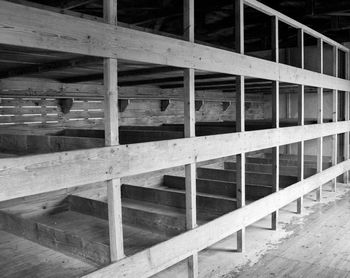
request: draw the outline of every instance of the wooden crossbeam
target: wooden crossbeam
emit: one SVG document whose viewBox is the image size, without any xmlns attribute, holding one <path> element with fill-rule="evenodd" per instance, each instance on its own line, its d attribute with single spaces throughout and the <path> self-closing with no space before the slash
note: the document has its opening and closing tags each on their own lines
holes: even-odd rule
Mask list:
<svg viewBox="0 0 350 278">
<path fill-rule="evenodd" d="M 107 24 L 70 16 L 23 6 L 0 0 L 0 25 L 7 28 L 0 28 L 0 43 L 26 47 L 30 47 L 109 58 L 122 58 L 128 60 L 179 67 L 192 68 L 214 72 L 220 72 L 235 75 L 240 74 L 252 77 L 313 86 L 342 90 L 346 90 L 350 85 L 349 81 L 293 67 L 239 54 L 194 43 L 129 29 L 124 27 L 115 28 Z M 47 22 L 42 26 L 41 22 Z M 217 57 L 213 61 L 211 57 Z"/>
<path fill-rule="evenodd" d="M 213 159 L 259 150 L 332 135 L 349 131 L 349 126 L 347 122 L 338 122 L 301 126 L 296 126 L 277 129 L 263 130 L 180 139 L 118 146 L 30 156 L 26 156 L 18 158 L 4 158 L 0 160 L 0 201 L 31 195 L 102 181 L 160 170 Z"/>
<path fill-rule="evenodd" d="M 142 76 L 146 75 L 159 74 L 157 73 L 179 72 L 182 70 L 181 69 L 174 67 L 163 66 L 159 66 L 157 67 L 148 68 L 140 69 L 128 70 L 122 71 L 118 71 L 118 77 L 120 78 L 134 76 L 142 75 Z M 102 73 L 98 73 L 96 74 L 92 74 L 81 76 L 71 77 L 67 77 L 59 79 L 60 82 L 67 83 L 74 83 L 90 81 L 102 80 L 103 79 L 103 75 Z M 149 84 L 150 80 L 148 79 L 144 79 L 146 80 L 138 81 L 135 83 L 130 83 L 132 82 L 130 81 L 125 81 L 125 83 L 121 83 L 120 85 L 126 86 L 130 85 L 134 85 Z"/>
</svg>

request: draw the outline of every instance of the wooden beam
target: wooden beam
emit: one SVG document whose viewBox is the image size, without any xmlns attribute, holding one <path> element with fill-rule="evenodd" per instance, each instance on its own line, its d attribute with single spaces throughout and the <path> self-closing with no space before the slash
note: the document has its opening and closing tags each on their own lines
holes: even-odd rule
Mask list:
<svg viewBox="0 0 350 278">
<path fill-rule="evenodd" d="M 305 109 L 304 101 L 305 101 L 304 89 L 305 89 L 304 85 L 299 85 L 298 88 L 298 125 L 304 126 L 305 113 L 304 109 Z M 298 178 L 301 182 L 304 178 L 304 141 L 301 141 L 297 143 L 298 145 Z M 304 33 L 302 29 L 298 29 L 298 35 L 297 39 L 298 43 L 298 59 L 300 68 L 304 69 Z M 303 196 L 297 199 L 297 213 L 301 214 L 303 209 Z"/>
<path fill-rule="evenodd" d="M 78 84 L 62 83 L 44 80 L 20 79 L 12 79 L 8 80 L 0 80 L 0 97 L 11 97 L 40 98 L 44 97 L 51 98 L 75 98 L 104 99 L 104 86 L 97 84 Z M 162 100 L 166 99 L 171 100 L 183 100 L 184 93 L 183 88 L 175 89 L 164 89 L 136 86 L 138 87 L 118 87 L 119 98 L 124 99 L 141 99 Z M 196 90 L 195 96 L 201 105 L 203 101 L 226 102 L 235 102 L 235 94 L 212 90 Z M 290 92 L 290 88 L 286 88 L 280 87 L 280 94 Z M 231 87 L 235 87 L 235 83 L 233 83 Z"/>
<path fill-rule="evenodd" d="M 336 165 L 338 162 L 338 135 L 336 132 L 332 137 L 332 165 Z M 333 122 L 337 122 L 338 120 L 338 94 L 339 96 L 338 90 L 334 89 L 333 94 L 332 117 Z M 338 78 L 339 70 L 339 65 L 338 61 L 339 57 L 339 52 L 338 47 L 333 47 L 333 75 Z M 336 189 L 337 183 L 336 177 L 332 182 L 332 189 L 335 193 Z"/>
<path fill-rule="evenodd" d="M 193 68 L 189 68 L 184 70 L 184 134 L 186 138 L 190 138 L 195 137 L 195 111 L 196 113 L 195 104 L 195 72 Z M 185 164 L 185 179 L 186 201 L 186 226 L 187 230 L 191 230 L 197 227 L 197 214 L 196 197 L 197 193 L 196 184 L 196 163 Z M 194 0 L 185 0 L 183 8 L 184 14 L 184 38 L 188 41 L 192 43 L 194 42 Z M 198 277 L 198 252 L 194 252 L 188 259 L 188 277 L 193 278 Z"/>
<path fill-rule="evenodd" d="M 85 278 L 106 278 L 116 273 L 120 276 L 125 278 L 140 277 L 144 278 L 149 277 L 159 272 L 184 259 L 194 252 L 204 249 L 240 230 L 244 227 L 250 225 L 308 193 L 318 188 L 320 183 L 325 183 L 335 177 L 350 169 L 350 161 L 345 161 L 337 165 L 313 176 L 288 187 L 283 190 L 279 191 L 216 219 L 212 221 L 164 242 L 103 268 L 85 276 Z"/>
<path fill-rule="evenodd" d="M 104 119 L 105 127 L 105 142 L 106 146 L 115 146 L 119 145 L 119 131 L 118 98 L 118 85 L 117 81 L 118 65 L 117 59 L 109 58 L 104 59 L 104 85 L 106 90 L 104 103 L 106 108 L 104 109 L 105 115 Z M 110 254 L 112 262 L 122 259 L 124 256 L 124 245 L 123 238 L 122 217 L 121 192 L 121 182 L 120 177 L 116 179 L 111 179 L 107 180 L 108 212 L 109 229 L 110 249 Z M 112 25 L 117 25 L 117 0 L 104 0 L 103 4 L 104 16 L 105 21 Z"/>
<path fill-rule="evenodd" d="M 279 116 L 280 118 L 279 109 L 279 81 L 272 81 L 272 127 L 279 129 Z M 279 146 L 272 148 L 272 192 L 276 192 L 279 191 L 279 177 L 280 173 L 279 172 L 280 168 L 279 163 Z M 272 19 L 272 35 L 271 33 L 272 41 L 272 50 L 273 60 L 277 63 L 279 63 L 279 22 L 278 18 L 274 16 Z M 273 230 L 277 230 L 278 222 L 278 210 L 273 212 L 271 216 L 271 226 Z"/>
<path fill-rule="evenodd" d="M 0 28 L 0 43 L 8 45 L 15 45 L 23 47 L 31 47 L 108 58 L 120 58 L 128 60 L 186 68 L 194 68 L 207 71 L 225 73 L 235 75 L 241 75 L 284 82 L 342 90 L 346 90 L 350 86 L 350 81 L 281 64 L 277 64 L 269 61 L 207 46 L 134 30 L 123 27 L 116 28 L 107 24 L 33 8 L 15 4 L 5 1 L 0 1 L 0 25 L 7 28 Z M 39 24 L 46 21 L 45 25 Z M 216 57 L 215 61 L 210 57 Z"/>
<path fill-rule="evenodd" d="M 1 158 L 0 163 L 0 201 L 62 189 L 102 181 L 145 173 L 184 165 L 196 162 L 200 162 L 268 148 L 309 140 L 349 131 L 349 126 L 347 122 L 338 122 L 336 123 L 328 123 L 289 127 L 277 129 L 262 130 L 189 138 L 117 146 L 29 156 L 10 158 Z"/>
<path fill-rule="evenodd" d="M 322 125 L 323 121 L 323 88 L 317 88 L 317 123 Z M 321 137 L 317 139 L 317 172 L 321 172 L 323 167 L 323 138 Z M 317 48 L 318 56 L 317 60 L 318 64 L 318 69 L 321 74 L 323 74 L 324 50 L 323 45 L 324 43 L 322 39 L 318 39 L 317 44 Z M 316 191 L 316 200 L 320 202 L 322 199 L 322 185 L 320 185 L 320 186 Z"/>
<path fill-rule="evenodd" d="M 349 132 L 345 132 L 344 137 L 344 160 L 348 160 L 350 157 L 349 151 L 350 145 L 349 147 L 350 142 L 349 137 Z M 345 92 L 345 121 L 349 121 L 350 119 L 350 110 L 349 112 L 350 106 L 350 95 L 349 97 L 350 92 L 348 91 L 349 92 Z M 349 172 L 345 172 L 343 177 L 344 179 L 344 183 L 348 183 L 349 181 Z"/>
<path fill-rule="evenodd" d="M 81 97 L 98 98 L 102 98 L 104 94 L 104 88 L 102 85 L 90 84 L 64 84 L 64 83 L 34 80 L 26 80 L 24 79 L 20 80 L 14 79 L 16 80 L 0 80 L 0 96 L 3 97 L 41 97 L 58 98 Z"/>
<path fill-rule="evenodd" d="M 120 71 L 118 73 L 118 77 L 120 78 L 125 77 L 136 76 L 140 75 L 144 76 L 162 73 L 173 72 L 181 72 L 180 68 L 164 66 L 156 66 L 158 67 L 153 67 L 149 68 L 139 69 Z M 68 77 L 63 78 L 59 79 L 60 82 L 67 83 L 73 83 L 91 81 L 102 80 L 103 78 L 103 74 L 99 73 L 94 73 L 96 74 L 90 74 L 82 76 Z M 144 81 L 148 80 L 149 82 L 149 79 L 145 79 Z"/>
<path fill-rule="evenodd" d="M 57 98 L 79 98 L 102 99 L 104 98 L 104 86 L 96 84 L 76 84 L 53 82 L 42 80 L 35 80 L 17 79 L 13 80 L 0 80 L 0 97 L 31 97 L 36 98 L 40 97 Z M 119 95 L 121 99 L 146 99 L 159 100 L 166 99 L 183 100 L 184 89 L 163 89 L 144 87 L 118 87 Z M 235 101 L 235 95 L 216 91 L 212 91 L 198 90 L 194 93 L 196 94 L 196 99 L 200 99 L 204 101 Z"/>
<path fill-rule="evenodd" d="M 237 75 L 235 84 L 236 88 L 236 132 L 245 132 L 245 77 L 242 75 Z M 246 202 L 245 171 L 245 153 L 243 152 L 236 155 L 237 174 L 236 175 L 236 190 L 237 208 L 244 207 Z M 235 0 L 235 48 L 236 52 L 240 54 L 244 54 L 244 5 L 243 0 Z M 243 228 L 237 232 L 237 252 L 245 252 L 245 227 L 241 227 Z"/>
<path fill-rule="evenodd" d="M 350 157 L 350 135 L 347 131 L 344 135 L 344 160 L 348 160 Z M 350 119 L 350 90 L 349 90 L 345 92 L 345 121 L 349 121 Z M 346 53 L 345 54 L 345 78 L 349 80 L 350 78 L 350 53 L 348 52 Z M 350 172 L 346 171 L 343 177 L 345 183 L 349 183 L 349 173 Z"/>
</svg>

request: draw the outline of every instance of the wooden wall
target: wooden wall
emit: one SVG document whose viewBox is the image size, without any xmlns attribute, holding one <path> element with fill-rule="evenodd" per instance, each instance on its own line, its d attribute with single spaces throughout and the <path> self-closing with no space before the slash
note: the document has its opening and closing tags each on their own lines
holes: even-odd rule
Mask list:
<svg viewBox="0 0 350 278">
<path fill-rule="evenodd" d="M 73 105 L 69 113 L 65 114 L 62 112 L 57 99 L 41 98 L 0 98 L 0 125 L 19 124 L 32 124 L 36 123 L 53 124 L 59 124 L 63 126 L 88 126 L 95 125 L 101 129 L 104 115 L 102 100 L 74 99 Z M 164 123 L 184 123 L 184 106 L 182 101 L 178 100 L 170 100 L 170 104 L 165 111 L 161 111 L 160 100 L 132 99 L 129 103 L 124 112 L 120 112 L 120 125 L 160 125 Z M 203 105 L 196 113 L 196 121 L 201 121 L 210 122 L 235 120 L 235 103 L 231 103 L 225 112 L 223 109 L 223 105 L 221 101 L 204 101 Z M 263 94 L 255 94 L 246 96 L 246 119 L 264 119 L 264 98 Z"/>
</svg>

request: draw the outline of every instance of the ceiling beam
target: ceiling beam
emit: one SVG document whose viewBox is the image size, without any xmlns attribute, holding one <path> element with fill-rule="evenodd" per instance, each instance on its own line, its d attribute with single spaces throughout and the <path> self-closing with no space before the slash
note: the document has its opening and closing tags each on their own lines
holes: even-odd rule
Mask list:
<svg viewBox="0 0 350 278">
<path fill-rule="evenodd" d="M 181 69 L 176 67 L 173 67 L 163 66 L 161 67 L 157 67 L 138 69 L 133 70 L 119 71 L 118 74 L 118 78 L 122 77 L 142 75 L 149 75 L 163 73 L 181 71 Z M 86 75 L 82 76 L 70 77 L 59 79 L 60 82 L 67 83 L 76 83 L 90 81 L 95 81 L 102 80 L 103 78 L 103 74 L 101 73 L 96 73 L 98 74 L 94 74 Z M 149 80 L 151 79 L 146 79 Z"/>
</svg>

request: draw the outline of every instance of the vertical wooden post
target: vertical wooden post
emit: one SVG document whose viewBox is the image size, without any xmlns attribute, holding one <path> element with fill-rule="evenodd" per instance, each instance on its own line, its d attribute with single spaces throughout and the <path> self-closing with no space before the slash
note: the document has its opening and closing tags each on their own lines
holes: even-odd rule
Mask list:
<svg viewBox="0 0 350 278">
<path fill-rule="evenodd" d="M 279 128 L 279 81 L 272 81 L 272 124 L 273 128 Z M 279 191 L 279 146 L 272 148 L 272 192 L 276 192 Z M 274 59 L 276 63 L 279 63 L 279 36 L 278 38 L 279 30 L 279 22 L 278 17 L 274 16 L 272 18 L 272 59 Z M 274 212 L 273 211 L 271 221 L 271 226 L 273 230 L 277 230 L 278 218 L 278 210 Z"/>
<path fill-rule="evenodd" d="M 42 123 L 45 124 L 46 124 L 47 120 L 47 111 L 46 102 L 46 98 L 41 98 L 41 109 Z"/>
<path fill-rule="evenodd" d="M 345 121 L 349 121 L 350 119 L 350 113 L 349 109 L 350 101 L 349 91 L 345 91 Z M 344 160 L 348 160 L 349 158 L 349 132 L 345 132 L 344 137 Z M 349 60 L 350 56 L 349 52 L 345 52 L 345 78 L 349 80 L 350 78 L 350 62 Z M 344 178 L 344 183 L 348 183 L 349 181 L 349 171 L 344 172 L 343 180 Z"/>
<path fill-rule="evenodd" d="M 238 75 L 236 78 L 236 132 L 245 132 L 245 89 L 244 76 Z M 244 0 L 235 0 L 235 48 L 237 53 L 244 54 Z M 236 172 L 236 190 L 237 208 L 245 207 L 245 153 L 241 153 L 236 155 L 236 163 L 237 167 Z M 237 252 L 245 252 L 245 226 L 243 229 L 237 232 Z"/>
<path fill-rule="evenodd" d="M 345 132 L 344 137 L 344 160 L 348 160 L 349 158 L 349 132 Z M 348 121 L 350 120 L 350 114 L 349 116 L 350 110 L 349 112 L 350 98 L 349 93 L 347 90 L 345 93 L 345 120 Z M 344 174 L 343 178 L 344 183 L 348 183 L 349 181 L 349 173 L 347 170 Z"/>
<path fill-rule="evenodd" d="M 289 91 L 286 95 L 285 93 L 286 101 L 286 117 L 287 119 L 291 119 L 292 117 L 292 108 L 291 94 Z M 292 147 L 290 144 L 286 146 L 285 151 L 286 154 L 292 154 Z"/>
<path fill-rule="evenodd" d="M 303 126 L 304 124 L 304 85 L 299 85 L 298 88 L 298 125 Z M 298 145 L 298 177 L 299 181 L 303 180 L 304 178 L 304 141 L 302 141 L 297 143 Z M 303 29 L 299 29 L 298 32 L 298 42 L 299 58 L 300 66 L 303 70 L 304 66 L 304 34 Z M 297 201 L 297 213 L 302 213 L 303 207 L 303 197 L 300 197 Z"/>
<path fill-rule="evenodd" d="M 195 137 L 195 74 L 194 69 L 184 69 L 184 129 L 185 137 Z M 196 163 L 185 165 L 185 178 L 186 200 L 186 226 L 187 230 L 191 230 L 197 226 L 196 192 Z M 191 42 L 194 42 L 194 0 L 184 0 L 184 35 L 185 39 Z M 188 258 L 188 275 L 190 278 L 194 278 L 198 277 L 198 253 L 196 252 Z"/>
<path fill-rule="evenodd" d="M 118 64 L 117 59 L 106 58 L 104 61 L 104 76 L 105 96 L 104 100 L 105 110 L 105 142 L 106 146 L 113 146 L 119 144 L 119 134 L 118 130 L 119 126 L 118 121 L 118 99 L 117 68 Z M 121 191 L 121 183 L 120 179 L 107 180 L 108 212 L 110 248 L 110 253 L 111 261 L 117 261 L 124 257 L 123 237 L 122 220 Z M 104 0 L 104 18 L 107 23 L 115 25 L 117 24 L 117 0 Z"/>
<path fill-rule="evenodd" d="M 317 88 L 317 107 L 318 105 L 317 114 L 317 123 L 322 125 L 323 121 L 323 88 Z M 318 173 L 322 171 L 323 163 L 323 137 L 319 137 L 321 138 L 317 138 L 317 171 Z M 319 60 L 319 70 L 322 75 L 323 73 L 323 41 L 322 39 L 318 39 L 317 50 L 318 48 Z M 320 185 L 320 186 L 316 191 L 316 199 L 317 201 L 321 201 L 322 197 L 322 185 Z"/>
<path fill-rule="evenodd" d="M 335 134 L 332 137 L 332 146 L 333 144 L 332 151 L 332 166 L 334 166 L 337 164 L 338 156 L 338 136 L 339 135 Z M 338 90 L 333 90 L 333 101 L 332 118 L 333 122 L 337 122 L 338 120 Z M 334 46 L 333 49 L 333 73 L 335 77 L 338 77 L 338 47 Z M 336 178 L 332 180 L 332 189 L 335 193 L 337 182 L 337 178 Z"/>
</svg>

